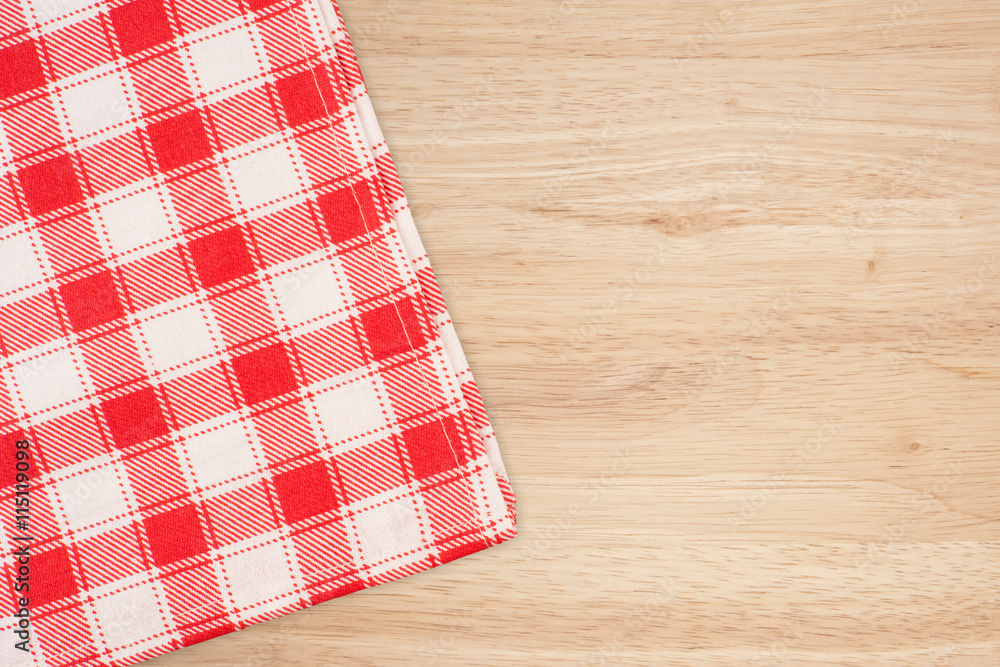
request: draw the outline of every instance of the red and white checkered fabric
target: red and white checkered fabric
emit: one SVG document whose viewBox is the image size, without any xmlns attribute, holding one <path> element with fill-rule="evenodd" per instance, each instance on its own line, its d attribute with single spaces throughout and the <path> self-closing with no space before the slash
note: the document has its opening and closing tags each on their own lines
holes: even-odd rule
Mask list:
<svg viewBox="0 0 1000 667">
<path fill-rule="evenodd" d="M 0 21 L 0 521 L 4 535 L 0 601 L 0 665 L 127 665 L 328 599 L 418 572 L 506 540 L 515 534 L 514 502 L 492 430 L 410 215 L 397 173 L 382 138 L 339 12 L 329 0 L 1 0 Z M 30 442 L 28 525 L 16 522 L 18 441 Z M 30 598 L 30 653 L 15 647 L 20 597 Z M 18 592 L 21 540 L 30 535 L 29 590 Z"/>
</svg>

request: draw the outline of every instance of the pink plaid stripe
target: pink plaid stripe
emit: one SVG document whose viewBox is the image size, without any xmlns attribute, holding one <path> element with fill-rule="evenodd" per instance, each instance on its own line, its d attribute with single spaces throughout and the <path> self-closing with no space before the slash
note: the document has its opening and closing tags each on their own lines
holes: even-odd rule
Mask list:
<svg viewBox="0 0 1000 667">
<path fill-rule="evenodd" d="M 0 645 L 3 665 L 127 665 L 346 593 L 421 571 L 508 539 L 515 534 L 514 501 L 490 426 L 377 124 L 341 16 L 329 0 L 14 0 L 0 6 L 0 172 L 0 513 L 4 534 L 0 632 L 10 638 L 18 623 L 19 527 L 14 520 L 17 442 L 30 440 L 31 654 Z"/>
</svg>

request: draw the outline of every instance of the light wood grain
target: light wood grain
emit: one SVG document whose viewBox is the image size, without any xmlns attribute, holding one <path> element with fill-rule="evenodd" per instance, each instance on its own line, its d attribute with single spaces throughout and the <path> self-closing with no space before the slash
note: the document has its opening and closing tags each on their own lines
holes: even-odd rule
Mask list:
<svg viewBox="0 0 1000 667">
<path fill-rule="evenodd" d="M 494 421 L 519 500 L 520 537 L 503 546 L 424 574 L 329 603 L 158 659 L 152 665 L 535 665 L 562 664 L 691 665 L 1000 665 L 1000 317 L 1000 1 L 745 0 L 737 2 L 344 0 L 340 2 L 419 226 Z"/>
</svg>

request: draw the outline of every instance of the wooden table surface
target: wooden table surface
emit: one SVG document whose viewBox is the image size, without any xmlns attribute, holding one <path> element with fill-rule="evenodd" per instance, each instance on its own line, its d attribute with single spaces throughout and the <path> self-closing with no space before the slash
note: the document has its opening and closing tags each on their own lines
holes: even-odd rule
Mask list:
<svg viewBox="0 0 1000 667">
<path fill-rule="evenodd" d="M 411 205 L 494 422 L 520 504 L 517 540 L 427 573 L 328 603 L 155 660 L 155 667 L 383 665 L 1000 665 L 1000 80 L 1000 1 L 737 0 L 732 2 L 629 0 L 342 0 L 341 4 Z"/>
</svg>

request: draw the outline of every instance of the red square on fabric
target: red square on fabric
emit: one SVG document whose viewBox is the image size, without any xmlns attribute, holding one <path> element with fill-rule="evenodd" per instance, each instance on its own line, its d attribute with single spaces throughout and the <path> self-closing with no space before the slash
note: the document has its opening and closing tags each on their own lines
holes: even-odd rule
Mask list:
<svg viewBox="0 0 1000 667">
<path fill-rule="evenodd" d="M 0 490 L 16 484 L 16 477 L 19 472 L 17 468 L 18 462 L 22 462 L 22 467 L 27 466 L 23 472 L 31 478 L 37 477 L 38 472 L 34 463 L 33 446 L 29 444 L 28 448 L 17 447 L 18 442 L 30 441 L 22 429 L 5 435 L 0 435 L 0 473 Z M 18 456 L 19 450 L 25 452 L 19 460 Z"/>
<path fill-rule="evenodd" d="M 341 243 L 361 235 L 370 230 L 376 230 L 379 226 L 374 206 L 366 186 L 361 188 L 356 187 L 346 188 L 318 197 L 318 204 L 324 221 L 333 243 Z"/>
<path fill-rule="evenodd" d="M 174 117 L 151 124 L 147 128 L 152 148 L 161 171 L 169 171 L 213 155 L 211 145 L 199 111 L 193 110 Z"/>
<path fill-rule="evenodd" d="M 170 430 L 160 408 L 155 389 L 150 387 L 129 394 L 102 402 L 102 410 L 116 446 L 122 449 L 167 434 Z"/>
<path fill-rule="evenodd" d="M 284 344 L 278 343 L 234 358 L 232 364 L 246 403 L 252 405 L 295 390 L 298 386 Z"/>
<path fill-rule="evenodd" d="M 322 117 L 327 114 L 314 72 L 308 71 L 278 79 L 276 83 L 277 91 L 290 126 L 296 126 Z"/>
<path fill-rule="evenodd" d="M 18 175 L 25 197 L 28 208 L 33 215 L 41 215 L 83 201 L 84 195 L 77 178 L 71 155 L 63 155 L 56 158 L 20 169 Z"/>
<path fill-rule="evenodd" d="M 109 15 L 123 55 L 127 56 L 171 40 L 173 35 L 167 13 L 161 0 L 136 0 L 130 3 L 110 10 Z"/>
<path fill-rule="evenodd" d="M 28 41 L 0 50 L 0 72 L 4 72 L 0 79 L 0 97 L 6 98 L 45 85 L 46 79 L 34 41 Z"/>
<path fill-rule="evenodd" d="M 360 319 L 375 360 L 382 360 L 409 350 L 422 347 L 426 341 L 409 298 L 401 300 L 360 314 Z"/>
<path fill-rule="evenodd" d="M 194 505 L 187 505 L 147 518 L 143 521 L 149 541 L 154 563 L 161 567 L 178 561 L 205 553 L 209 548 L 202 530 L 201 523 Z"/>
<path fill-rule="evenodd" d="M 197 271 L 203 286 L 207 289 L 254 272 L 254 264 L 246 243 L 242 227 L 235 226 L 189 241 L 188 245 Z"/>
<path fill-rule="evenodd" d="M 461 445 L 458 431 L 452 418 L 439 420 L 402 431 L 402 437 L 416 477 L 422 479 L 453 469 L 460 464 L 456 453 L 460 451 Z"/>
<path fill-rule="evenodd" d="M 287 472 L 274 476 L 274 484 L 282 509 L 285 521 L 290 524 L 336 508 L 337 500 L 332 481 L 324 461 L 318 461 Z"/>
<path fill-rule="evenodd" d="M 80 332 L 92 327 L 100 325 L 123 316 L 125 312 L 117 293 L 111 271 L 107 270 L 61 286 L 59 290 L 70 321 L 75 331 Z"/>
<path fill-rule="evenodd" d="M 32 606 L 36 608 L 57 600 L 76 594 L 79 590 L 74 576 L 68 547 L 62 546 L 52 550 L 31 555 L 30 589 Z"/>
</svg>

